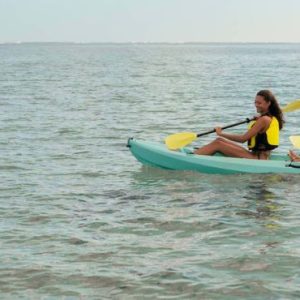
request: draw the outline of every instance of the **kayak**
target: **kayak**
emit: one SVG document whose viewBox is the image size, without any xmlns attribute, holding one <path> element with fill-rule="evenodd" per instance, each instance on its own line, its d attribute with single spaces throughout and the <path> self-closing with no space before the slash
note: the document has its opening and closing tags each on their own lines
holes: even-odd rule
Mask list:
<svg viewBox="0 0 300 300">
<path fill-rule="evenodd" d="M 263 173 L 290 174 L 300 174 L 300 163 L 290 162 L 288 155 L 272 154 L 269 160 L 264 160 L 228 157 L 218 154 L 211 156 L 193 154 L 193 149 L 191 148 L 185 147 L 177 151 L 170 150 L 162 143 L 151 142 L 129 138 L 127 145 L 135 158 L 143 164 L 171 170 L 188 170 L 211 174 L 229 174 L 254 173 L 259 174 Z"/>
</svg>

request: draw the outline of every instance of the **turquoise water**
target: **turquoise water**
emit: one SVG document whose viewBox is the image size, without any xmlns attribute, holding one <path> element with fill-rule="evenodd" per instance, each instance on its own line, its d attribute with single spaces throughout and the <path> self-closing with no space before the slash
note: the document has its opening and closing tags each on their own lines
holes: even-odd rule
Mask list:
<svg viewBox="0 0 300 300">
<path fill-rule="evenodd" d="M 300 288 L 299 176 L 267 175 L 235 175 L 225 176 L 161 170 L 143 166 L 132 157 L 125 145 L 129 137 L 160 141 L 169 134 L 185 130 L 201 132 L 216 126 L 233 123 L 255 114 L 253 103 L 255 94 L 260 89 L 271 88 L 283 106 L 300 97 L 300 44 L 294 44 L 28 44 L 10 45 L 0 45 L 0 114 L 1 126 L 0 145 L 1 192 L 0 209 L 0 297 L 6 299 L 298 299 Z M 290 135 L 300 134 L 299 112 L 287 113 L 285 126 L 281 136 L 281 146 L 276 152 L 285 153 L 291 146 L 288 139 Z M 212 135 L 198 139 L 199 146 L 211 140 Z M 246 129 L 242 126 L 231 130 L 237 132 Z"/>
</svg>

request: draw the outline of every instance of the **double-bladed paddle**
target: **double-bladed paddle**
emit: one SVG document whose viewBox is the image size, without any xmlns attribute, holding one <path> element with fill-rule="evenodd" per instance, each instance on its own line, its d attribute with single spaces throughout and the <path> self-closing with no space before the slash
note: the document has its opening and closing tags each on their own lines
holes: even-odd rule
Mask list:
<svg viewBox="0 0 300 300">
<path fill-rule="evenodd" d="M 197 134 L 198 133 L 186 132 L 185 132 L 173 134 L 169 136 L 165 139 L 165 142 L 167 146 L 170 150 L 175 150 L 183 147 L 191 143 L 198 138 L 202 136 L 210 134 L 215 132 L 215 129 L 209 131 Z M 284 112 L 291 112 L 300 109 L 300 99 L 298 99 L 283 107 L 282 110 Z M 251 119 L 247 118 L 246 120 L 222 127 L 222 129 L 225 129 L 237 126 L 243 124 L 248 123 L 256 118 Z"/>
<path fill-rule="evenodd" d="M 290 136 L 289 138 L 294 147 L 300 149 L 300 136 Z"/>
</svg>

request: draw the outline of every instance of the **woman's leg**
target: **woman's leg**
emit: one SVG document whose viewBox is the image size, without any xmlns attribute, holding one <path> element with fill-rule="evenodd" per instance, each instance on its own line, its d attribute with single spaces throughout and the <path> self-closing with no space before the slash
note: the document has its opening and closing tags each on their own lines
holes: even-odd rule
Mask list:
<svg viewBox="0 0 300 300">
<path fill-rule="evenodd" d="M 212 155 L 216 153 L 216 152 L 220 152 L 227 156 L 241 158 L 257 159 L 258 157 L 254 154 L 248 151 L 244 148 L 230 141 L 226 140 L 222 138 L 217 138 L 212 142 L 198 149 L 194 152 L 195 154 L 204 155 Z"/>
</svg>

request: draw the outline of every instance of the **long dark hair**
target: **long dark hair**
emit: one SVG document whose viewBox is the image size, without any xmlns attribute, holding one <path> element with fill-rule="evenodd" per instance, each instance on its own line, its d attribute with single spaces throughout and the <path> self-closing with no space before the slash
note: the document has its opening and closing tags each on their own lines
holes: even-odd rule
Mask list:
<svg viewBox="0 0 300 300">
<path fill-rule="evenodd" d="M 262 96 L 266 102 L 270 103 L 269 109 L 269 113 L 273 116 L 276 117 L 279 123 L 279 128 L 282 129 L 284 122 L 283 113 L 280 107 L 276 98 L 270 90 L 262 90 L 257 93 L 257 96 Z"/>
</svg>

